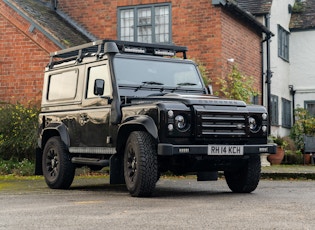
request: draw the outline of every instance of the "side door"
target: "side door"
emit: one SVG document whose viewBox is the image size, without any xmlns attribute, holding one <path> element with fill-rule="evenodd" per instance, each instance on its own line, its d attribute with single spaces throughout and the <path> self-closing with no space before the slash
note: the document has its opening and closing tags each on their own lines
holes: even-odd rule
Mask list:
<svg viewBox="0 0 315 230">
<path fill-rule="evenodd" d="M 112 153 L 110 133 L 109 129 L 110 119 L 110 110 L 111 112 L 110 102 L 112 98 L 112 87 L 109 68 L 107 59 L 103 61 L 87 64 L 85 70 L 85 81 L 82 99 L 82 108 L 79 115 L 80 137 L 80 146 L 87 149 L 82 151 L 88 153 L 101 153 L 99 154 L 108 153 Z"/>
</svg>

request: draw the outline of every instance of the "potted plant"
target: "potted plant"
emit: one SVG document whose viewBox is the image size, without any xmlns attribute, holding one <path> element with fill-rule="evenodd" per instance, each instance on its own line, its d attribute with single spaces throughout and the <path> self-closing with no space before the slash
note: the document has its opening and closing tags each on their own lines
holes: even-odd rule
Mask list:
<svg viewBox="0 0 315 230">
<path fill-rule="evenodd" d="M 282 161 L 284 157 L 285 153 L 285 149 L 288 144 L 286 140 L 282 137 L 278 136 L 271 136 L 271 138 L 270 138 L 273 143 L 277 144 L 277 150 L 276 154 L 272 154 L 267 157 L 267 159 L 271 164 L 272 165 L 276 165 L 281 164 Z"/>
</svg>

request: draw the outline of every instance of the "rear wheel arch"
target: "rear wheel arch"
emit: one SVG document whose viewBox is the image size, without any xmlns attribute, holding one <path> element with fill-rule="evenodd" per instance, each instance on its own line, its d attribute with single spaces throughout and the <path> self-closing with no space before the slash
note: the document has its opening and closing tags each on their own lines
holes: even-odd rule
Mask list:
<svg viewBox="0 0 315 230">
<path fill-rule="evenodd" d="M 42 133 L 41 148 L 43 150 L 46 143 L 51 137 L 56 136 L 60 136 L 61 140 L 67 147 L 67 149 L 70 145 L 70 139 L 68 131 L 66 126 L 62 123 L 57 123 L 59 124 L 54 123 L 44 129 Z"/>
<path fill-rule="evenodd" d="M 66 126 L 62 123 L 58 125 L 49 126 L 47 127 L 42 131 L 40 143 L 39 141 L 38 146 L 36 149 L 36 153 L 35 170 L 35 175 L 43 175 L 42 166 L 43 151 L 48 140 L 53 137 L 60 137 L 62 142 L 66 147 L 68 149 L 70 142 L 69 134 L 68 134 Z"/>
</svg>

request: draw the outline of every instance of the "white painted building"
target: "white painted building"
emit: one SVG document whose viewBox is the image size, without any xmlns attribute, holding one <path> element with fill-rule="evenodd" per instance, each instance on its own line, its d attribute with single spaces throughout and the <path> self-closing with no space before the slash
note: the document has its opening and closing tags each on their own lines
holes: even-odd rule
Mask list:
<svg viewBox="0 0 315 230">
<path fill-rule="evenodd" d="M 291 85 L 290 80 L 290 68 L 292 57 L 289 52 L 291 47 L 293 45 L 290 39 L 290 31 L 289 26 L 291 17 L 291 13 L 289 10 L 289 5 L 293 6 L 295 1 L 293 0 L 273 0 L 270 13 L 270 29 L 275 35 L 272 39 L 270 53 L 272 77 L 271 80 L 271 110 L 272 118 L 271 122 L 272 126 L 271 130 L 271 134 L 275 136 L 285 136 L 289 134 L 292 123 L 292 117 L 293 113 L 292 108 L 292 97 L 290 93 L 289 85 Z"/>
<path fill-rule="evenodd" d="M 298 27 L 293 28 L 293 22 L 291 22 L 292 27 L 291 29 L 290 44 L 292 44 L 290 47 L 290 54 L 291 58 L 290 65 L 290 83 L 293 87 L 294 93 L 295 91 L 294 100 L 295 108 L 300 107 L 308 109 L 311 113 L 311 114 L 315 115 L 315 10 L 314 8 L 313 17 L 313 23 L 304 23 Z M 313 7 L 315 7 L 315 1 L 313 1 Z M 310 15 L 308 12 L 308 18 Z"/>
<path fill-rule="evenodd" d="M 240 6 L 244 8 L 251 13 L 274 33 L 270 43 L 270 52 L 269 57 L 265 43 L 262 50 L 264 58 L 264 82 L 266 82 L 268 73 L 267 64 L 268 57 L 270 62 L 270 70 L 272 74 L 270 88 L 270 94 L 268 94 L 268 84 L 265 84 L 264 91 L 264 105 L 269 108 L 269 112 L 271 117 L 271 134 L 275 136 L 286 136 L 290 134 L 290 129 L 294 121 L 294 109 L 298 107 L 306 108 L 315 116 L 315 0 L 271 0 L 267 1 L 261 0 L 237 0 Z M 270 106 L 267 105 L 270 101 Z"/>
</svg>

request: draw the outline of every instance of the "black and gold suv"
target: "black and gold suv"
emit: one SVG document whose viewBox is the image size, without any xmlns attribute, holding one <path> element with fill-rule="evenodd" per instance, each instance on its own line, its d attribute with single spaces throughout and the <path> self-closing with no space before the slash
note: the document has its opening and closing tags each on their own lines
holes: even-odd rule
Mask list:
<svg viewBox="0 0 315 230">
<path fill-rule="evenodd" d="M 125 183 L 132 196 L 151 196 L 162 172 L 170 171 L 176 174 L 197 173 L 197 180 L 217 180 L 218 171 L 223 171 L 228 185 L 233 192 L 251 192 L 256 189 L 260 178 L 260 153 L 275 153 L 275 145 L 267 144 L 268 114 L 263 106 L 246 105 L 243 101 L 231 100 L 223 100 L 209 95 L 195 63 L 186 59 L 187 47 L 106 40 L 102 40 L 51 53 L 50 61 L 45 71 L 38 137 L 37 162 L 36 171 L 43 174 L 48 186 L 55 189 L 68 189 L 74 178 L 76 168 L 86 166 L 96 171 L 109 166 L 111 184 Z M 177 54 L 182 58 L 170 58 Z"/>
</svg>

